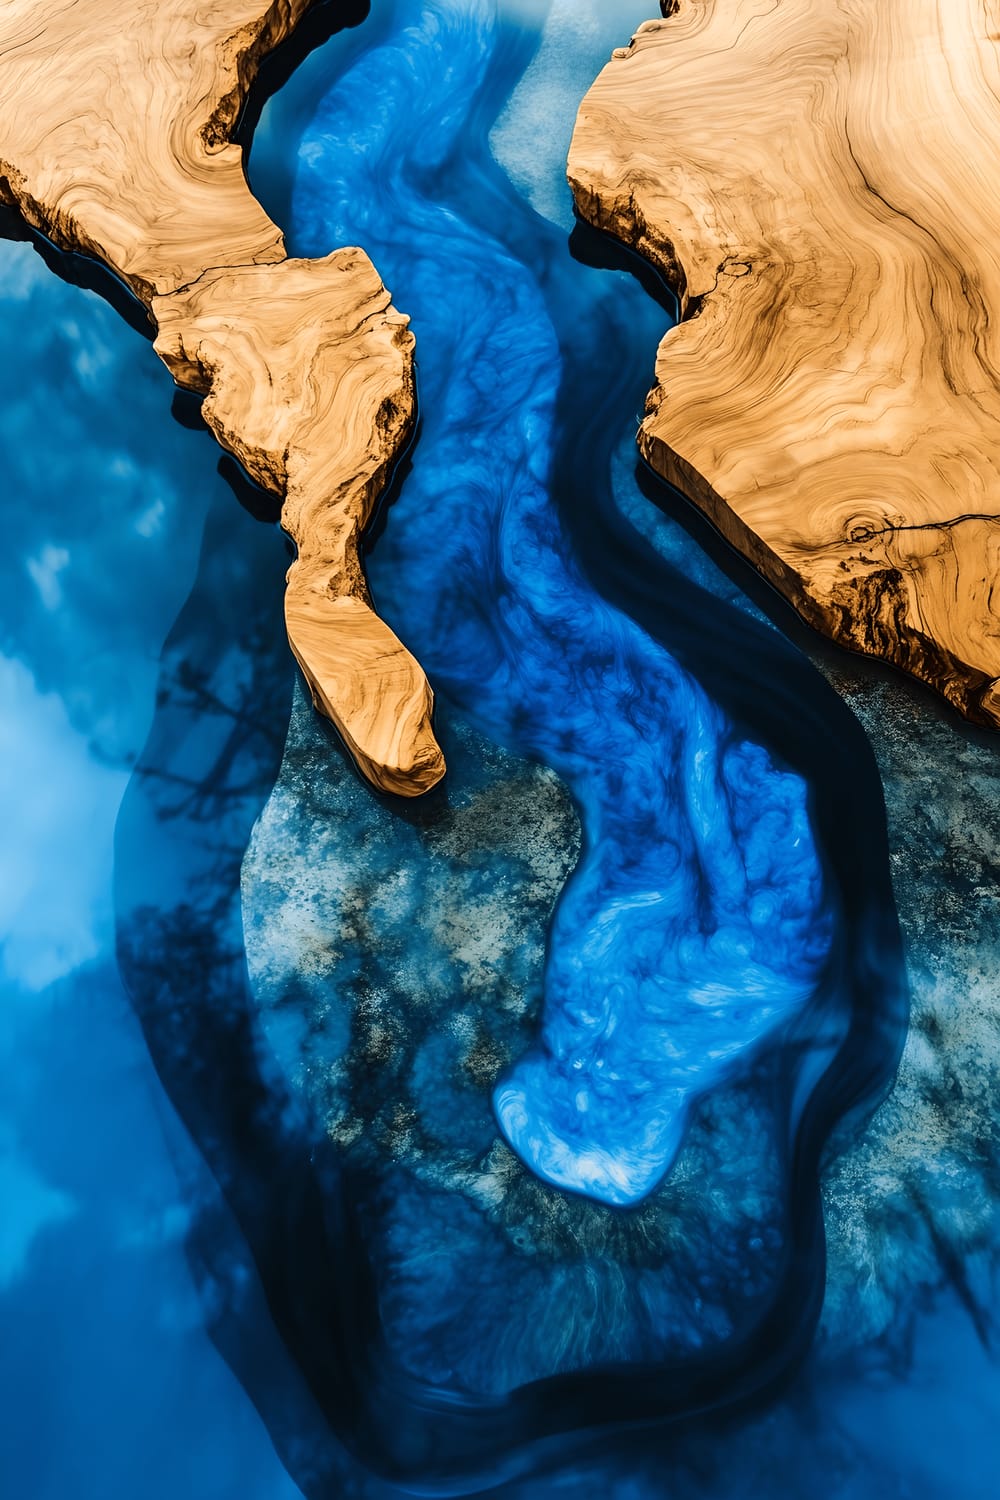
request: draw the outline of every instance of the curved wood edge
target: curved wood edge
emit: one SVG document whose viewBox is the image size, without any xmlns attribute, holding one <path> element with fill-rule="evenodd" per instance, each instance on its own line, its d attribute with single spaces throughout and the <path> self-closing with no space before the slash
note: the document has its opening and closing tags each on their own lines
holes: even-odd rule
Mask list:
<svg viewBox="0 0 1000 1500">
<path fill-rule="evenodd" d="M 580 215 L 647 255 L 676 289 L 683 319 L 662 342 L 638 445 L 651 465 L 696 505 L 813 626 L 852 649 L 883 658 L 933 686 L 972 721 L 1000 727 L 1000 194 L 1000 4 L 995 0 L 837 0 L 671 0 L 668 19 L 648 22 L 606 66 L 581 105 L 569 157 L 568 176 Z"/>
<path fill-rule="evenodd" d="M 413 337 L 364 252 L 350 248 L 314 262 L 287 259 L 281 234 L 249 191 L 240 147 L 229 140 L 262 57 L 288 36 L 314 0 L 160 0 L 156 6 L 113 0 L 9 0 L 0 13 L 0 197 L 62 249 L 81 252 L 108 265 L 148 308 L 158 330 L 155 348 L 181 386 L 204 393 L 203 413 L 210 429 L 256 480 L 283 498 L 282 523 L 299 550 L 288 576 L 286 619 L 291 644 L 318 708 L 334 722 L 364 775 L 381 790 L 414 797 L 439 782 L 446 768 L 431 725 L 433 694 L 419 665 L 372 608 L 358 550 L 360 536 L 414 421 Z"/>
</svg>

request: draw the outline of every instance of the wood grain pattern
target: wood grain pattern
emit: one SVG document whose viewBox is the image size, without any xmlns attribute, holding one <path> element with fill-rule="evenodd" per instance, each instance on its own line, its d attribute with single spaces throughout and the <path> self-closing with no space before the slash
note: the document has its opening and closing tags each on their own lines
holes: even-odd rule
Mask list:
<svg viewBox="0 0 1000 1500">
<path fill-rule="evenodd" d="M 852 648 L 885 658 L 929 683 L 974 721 L 1000 725 L 1000 0 L 666 0 L 667 19 L 647 23 L 605 68 L 580 108 L 568 172 L 580 213 L 638 249 L 659 267 L 678 292 L 683 320 L 661 343 L 639 447 L 652 466 L 690 498 L 811 623 Z"/>
<path fill-rule="evenodd" d="M 148 307 L 160 331 L 155 347 L 181 385 L 205 393 L 204 416 L 221 443 L 263 484 L 283 497 L 282 523 L 299 547 L 285 593 L 288 635 L 318 707 L 334 721 L 364 774 L 381 789 L 416 796 L 439 781 L 446 767 L 431 728 L 432 693 L 420 667 L 372 608 L 357 548 L 361 533 L 414 420 L 413 337 L 364 252 L 348 248 L 314 263 L 287 259 L 281 234 L 248 190 L 241 149 L 228 139 L 262 57 L 291 31 L 314 0 L 6 0 L 0 11 L 0 196 L 61 248 L 81 252 L 106 263 Z"/>
</svg>

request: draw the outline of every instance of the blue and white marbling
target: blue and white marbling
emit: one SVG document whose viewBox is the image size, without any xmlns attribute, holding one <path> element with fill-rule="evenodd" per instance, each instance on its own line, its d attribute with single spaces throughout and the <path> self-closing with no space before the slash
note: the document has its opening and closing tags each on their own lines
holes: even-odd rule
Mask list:
<svg viewBox="0 0 1000 1500">
<path fill-rule="evenodd" d="M 546 1006 L 538 1041 L 495 1086 L 494 1103 L 500 1127 L 523 1161 L 552 1183 L 622 1206 L 639 1201 L 660 1181 L 678 1152 L 691 1099 L 709 1089 L 760 1041 L 803 1007 L 817 988 L 832 932 L 802 781 L 742 734 L 662 645 L 596 591 L 575 557 L 549 488 L 563 358 L 536 274 L 510 247 L 527 211 L 466 146 L 484 112 L 502 106 L 503 69 L 492 68 L 494 55 L 508 40 L 499 8 L 482 0 L 427 0 L 419 6 L 385 6 L 383 41 L 360 56 L 325 96 L 300 146 L 292 225 L 294 250 L 315 256 L 340 243 L 364 243 L 417 332 L 422 422 L 413 468 L 369 567 L 378 605 L 450 700 L 491 736 L 555 769 L 575 794 L 584 824 L 585 854 L 555 913 L 545 980 Z"/>
</svg>

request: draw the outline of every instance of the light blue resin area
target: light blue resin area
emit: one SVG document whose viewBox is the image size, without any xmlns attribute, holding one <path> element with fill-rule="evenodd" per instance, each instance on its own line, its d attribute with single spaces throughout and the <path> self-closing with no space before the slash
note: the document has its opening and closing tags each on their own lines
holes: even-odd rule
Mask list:
<svg viewBox="0 0 1000 1500">
<path fill-rule="evenodd" d="M 265 588 L 281 589 L 281 542 L 250 519 L 215 470 L 219 453 L 209 433 L 186 431 L 170 416 L 171 380 L 144 340 L 95 293 L 64 282 L 28 243 L 0 239 L 0 319 L 12 356 L 0 365 L 4 442 L 0 511 L 8 540 L 0 559 L 0 1154 L 0 1493 L 8 1500 L 204 1500 L 234 1492 L 249 1500 L 295 1500 L 301 1493 L 281 1466 L 261 1417 L 211 1341 L 185 1241 L 204 1214 L 219 1211 L 220 1195 L 163 1090 L 118 972 L 112 885 L 115 818 L 156 711 L 161 647 L 197 576 L 201 549 L 222 551 L 222 594 L 246 594 L 247 556 L 259 564 Z"/>
<path fill-rule="evenodd" d="M 490 736 L 556 770 L 573 791 L 585 831 L 584 855 L 556 910 L 546 970 L 544 1014 L 537 1042 L 496 1084 L 493 1104 L 502 1132 L 525 1164 L 553 1184 L 616 1205 L 634 1204 L 653 1189 L 676 1158 L 691 1101 L 716 1084 L 810 999 L 819 982 L 833 932 L 802 781 L 746 739 L 664 647 L 596 591 L 577 560 L 549 488 L 563 357 L 539 277 L 510 250 L 520 214 L 542 238 L 552 227 L 490 181 L 497 167 L 467 145 L 506 101 L 495 83 L 498 51 L 517 43 L 495 6 L 480 0 L 427 0 L 422 5 L 381 7 L 381 41 L 356 58 L 325 96 L 301 143 L 292 210 L 294 252 L 319 256 L 337 244 L 364 244 L 417 333 L 422 427 L 412 467 L 369 565 L 377 604 L 450 701 Z"/>
</svg>

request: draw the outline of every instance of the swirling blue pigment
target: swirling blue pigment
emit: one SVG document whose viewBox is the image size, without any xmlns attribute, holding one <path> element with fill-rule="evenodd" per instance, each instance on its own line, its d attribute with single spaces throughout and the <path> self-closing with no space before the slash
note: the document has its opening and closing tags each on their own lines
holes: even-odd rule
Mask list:
<svg viewBox="0 0 1000 1500">
<path fill-rule="evenodd" d="M 654 1189 L 678 1153 L 690 1107 L 806 1004 L 820 980 L 833 932 L 803 782 L 740 734 L 689 673 L 627 615 L 597 594 L 576 559 L 549 491 L 561 353 L 539 281 L 496 235 L 464 214 L 459 160 L 491 60 L 507 34 L 491 0 L 428 0 L 382 8 L 382 43 L 363 53 L 328 92 L 302 141 L 292 209 L 295 252 L 319 256 L 337 244 L 364 244 L 417 333 L 422 424 L 416 458 L 369 565 L 377 604 L 450 701 L 490 735 L 554 768 L 573 790 L 585 830 L 585 854 L 560 903 L 551 936 L 541 1029 L 535 1044 L 496 1084 L 493 1105 L 503 1134 L 526 1165 L 551 1183 L 614 1205 L 632 1205 Z"/>
</svg>

